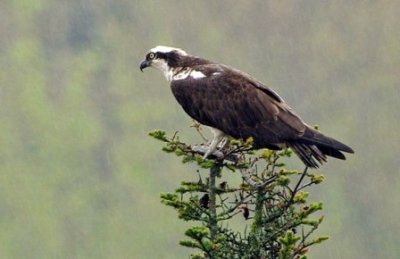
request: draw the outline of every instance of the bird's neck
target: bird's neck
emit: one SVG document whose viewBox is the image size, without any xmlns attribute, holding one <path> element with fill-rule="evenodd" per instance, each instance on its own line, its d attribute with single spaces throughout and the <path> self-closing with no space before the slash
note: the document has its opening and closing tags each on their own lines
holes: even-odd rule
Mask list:
<svg viewBox="0 0 400 259">
<path fill-rule="evenodd" d="M 174 80 L 178 80 L 187 78 L 191 73 L 192 71 L 193 70 L 187 67 L 168 67 L 163 73 L 167 80 L 168 81 L 170 82 Z"/>
</svg>

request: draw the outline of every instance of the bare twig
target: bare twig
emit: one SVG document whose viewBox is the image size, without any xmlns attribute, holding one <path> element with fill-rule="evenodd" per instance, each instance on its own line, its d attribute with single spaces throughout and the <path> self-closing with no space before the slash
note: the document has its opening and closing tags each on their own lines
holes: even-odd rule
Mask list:
<svg viewBox="0 0 400 259">
<path fill-rule="evenodd" d="M 288 203 L 288 204 L 292 203 L 296 193 L 298 192 L 300 185 L 302 181 L 306 175 L 307 173 L 308 167 L 305 167 L 305 168 L 297 183 L 295 187 L 291 192 L 291 197 Z"/>
<path fill-rule="evenodd" d="M 253 188 L 255 188 L 255 189 L 264 187 L 271 183 L 275 181 L 277 177 L 277 175 L 275 175 L 260 183 L 256 182 L 252 179 L 252 175 L 245 169 L 240 169 L 240 171 L 242 175 L 243 180 Z"/>
<path fill-rule="evenodd" d="M 190 127 L 195 128 L 198 133 L 205 142 L 208 142 L 208 140 L 204 135 L 202 131 L 201 124 L 195 120 L 193 120 L 193 124 L 191 125 L 190 126 Z"/>
</svg>

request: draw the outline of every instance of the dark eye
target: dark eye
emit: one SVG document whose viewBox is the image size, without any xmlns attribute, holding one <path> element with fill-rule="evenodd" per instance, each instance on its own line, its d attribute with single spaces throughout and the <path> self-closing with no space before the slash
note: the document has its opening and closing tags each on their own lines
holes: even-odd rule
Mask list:
<svg viewBox="0 0 400 259">
<path fill-rule="evenodd" d="M 149 54 L 149 59 L 154 59 L 155 58 L 155 54 L 152 52 L 150 53 Z"/>
</svg>

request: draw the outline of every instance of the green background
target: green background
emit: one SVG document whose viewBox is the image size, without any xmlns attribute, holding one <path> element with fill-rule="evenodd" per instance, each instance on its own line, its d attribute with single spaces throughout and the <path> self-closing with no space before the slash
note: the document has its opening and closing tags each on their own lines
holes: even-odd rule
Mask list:
<svg viewBox="0 0 400 259">
<path fill-rule="evenodd" d="M 174 211 L 159 203 L 159 193 L 173 190 L 181 180 L 196 179 L 195 168 L 181 165 L 179 160 L 160 151 L 160 144 L 147 136 L 148 131 L 159 127 L 171 132 L 179 130 L 181 137 L 191 143 L 200 143 L 200 139 L 189 126 L 191 122 L 175 101 L 162 74 L 154 70 L 139 71 L 138 66 L 147 51 L 157 45 L 169 45 L 182 48 L 194 54 L 236 67 L 251 74 L 275 90 L 311 125 L 318 124 L 324 132 L 352 146 L 356 152 L 345 162 L 332 160 L 320 170 L 328 180 L 312 190 L 312 199 L 324 201 L 325 222 L 317 233 L 330 236 L 330 240 L 312 249 L 311 258 L 400 258 L 399 234 L 400 194 L 399 130 L 400 68 L 400 1 L 220 1 L 44 0 L 1 0 L 0 8 L 0 258 L 187 258 L 190 251 L 177 245 L 187 225 L 178 220 Z M 293 159 L 290 166 L 301 166 L 297 159 Z"/>
</svg>

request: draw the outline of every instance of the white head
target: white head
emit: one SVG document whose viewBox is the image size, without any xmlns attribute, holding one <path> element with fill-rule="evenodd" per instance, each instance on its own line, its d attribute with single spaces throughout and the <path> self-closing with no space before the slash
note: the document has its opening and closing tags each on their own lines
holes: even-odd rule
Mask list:
<svg viewBox="0 0 400 259">
<path fill-rule="evenodd" d="M 140 65 L 140 69 L 142 70 L 147 67 L 153 67 L 163 72 L 167 79 L 170 80 L 172 76 L 174 68 L 180 67 L 180 60 L 184 57 L 189 55 L 184 51 L 182 49 L 164 46 L 157 46 L 157 47 L 150 49 L 146 56 L 144 61 Z"/>
<path fill-rule="evenodd" d="M 167 53 L 175 51 L 181 55 L 187 55 L 187 54 L 184 50 L 177 48 L 165 46 L 156 46 L 156 47 L 151 49 L 149 52 L 157 53 L 158 52 L 163 53 Z"/>
<path fill-rule="evenodd" d="M 183 56 L 187 56 L 186 52 L 180 49 L 171 47 L 163 46 L 158 46 L 156 47 L 149 50 L 149 51 L 146 55 L 145 59 L 146 60 L 141 63 L 141 70 L 146 67 L 150 66 L 158 69 L 164 72 L 169 68 L 177 66 L 176 62 L 178 62 L 179 58 Z"/>
<path fill-rule="evenodd" d="M 145 68 L 150 66 L 156 68 L 164 73 L 165 76 L 168 81 L 179 80 L 185 79 L 189 77 L 195 79 L 204 78 L 205 74 L 202 72 L 195 69 L 196 66 L 212 63 L 210 61 L 193 56 L 188 54 L 184 51 L 180 49 L 176 48 L 161 46 L 157 46 L 149 51 L 146 55 L 145 59 L 140 65 L 140 69 L 142 70 Z"/>
</svg>

